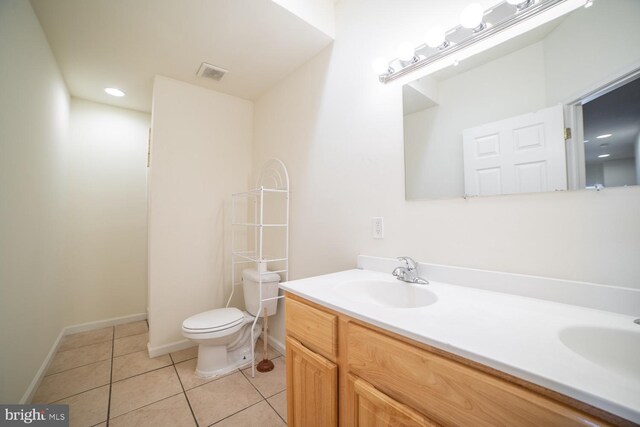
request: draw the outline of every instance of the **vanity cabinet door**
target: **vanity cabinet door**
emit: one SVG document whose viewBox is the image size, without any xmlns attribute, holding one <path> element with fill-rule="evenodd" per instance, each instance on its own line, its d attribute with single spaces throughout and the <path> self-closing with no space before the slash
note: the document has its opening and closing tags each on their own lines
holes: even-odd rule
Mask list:
<svg viewBox="0 0 640 427">
<path fill-rule="evenodd" d="M 437 425 L 410 407 L 396 401 L 383 393 L 365 381 L 355 376 L 350 374 L 347 388 L 348 398 L 351 404 L 348 425 L 352 426 L 369 427 L 401 426 L 405 427 L 432 427 Z"/>
<path fill-rule="evenodd" d="M 287 398 L 288 424 L 294 427 L 325 426 L 332 427 L 337 425 L 337 365 L 306 348 L 299 341 L 287 336 L 286 341 Z"/>
</svg>

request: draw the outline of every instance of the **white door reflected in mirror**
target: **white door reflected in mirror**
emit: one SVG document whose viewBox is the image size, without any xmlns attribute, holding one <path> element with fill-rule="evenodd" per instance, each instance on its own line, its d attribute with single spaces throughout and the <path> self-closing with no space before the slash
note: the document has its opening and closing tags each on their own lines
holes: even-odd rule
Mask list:
<svg viewBox="0 0 640 427">
<path fill-rule="evenodd" d="M 565 157 L 563 107 L 559 105 L 528 114 L 522 115 L 464 130 L 463 135 L 465 196 L 485 196 L 505 194 L 526 193 L 563 190 L 567 189 L 566 161 Z"/>
</svg>

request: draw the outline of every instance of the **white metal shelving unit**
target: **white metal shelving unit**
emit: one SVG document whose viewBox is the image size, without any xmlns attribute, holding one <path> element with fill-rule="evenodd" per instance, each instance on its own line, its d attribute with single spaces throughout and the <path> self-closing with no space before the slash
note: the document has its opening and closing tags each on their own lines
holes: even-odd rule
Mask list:
<svg viewBox="0 0 640 427">
<path fill-rule="evenodd" d="M 251 341 L 252 377 L 255 377 L 255 354 L 254 331 L 258 319 L 262 316 L 263 304 L 269 301 L 281 299 L 283 296 L 263 298 L 262 276 L 266 274 L 279 273 L 284 282 L 288 281 L 289 203 L 289 179 L 287 169 L 282 161 L 274 158 L 267 161 L 263 166 L 255 188 L 244 192 L 232 194 L 231 219 L 232 223 L 231 242 L 232 251 L 231 268 L 232 290 L 226 306 L 229 307 L 236 286 L 241 285 L 242 281 L 236 280 L 236 269 L 239 265 L 254 264 L 256 269 L 259 273 L 259 295 L 260 299 L 258 313 L 251 327 Z M 283 223 L 265 223 L 265 197 L 279 195 L 283 196 L 285 205 L 283 214 L 285 218 Z M 265 240 L 264 231 L 271 228 L 283 229 L 284 237 L 282 254 L 271 258 L 265 254 L 264 247 Z M 242 229 L 253 232 L 253 250 L 236 250 L 236 233 Z M 243 200 L 252 201 L 254 209 L 252 221 L 236 221 L 238 213 L 238 203 Z M 268 269 L 270 263 L 278 263 L 284 267 L 272 271 Z M 245 238 L 248 247 L 248 232 Z M 246 217 L 250 216 L 247 207 Z M 261 266 L 266 267 L 263 272 Z"/>
</svg>

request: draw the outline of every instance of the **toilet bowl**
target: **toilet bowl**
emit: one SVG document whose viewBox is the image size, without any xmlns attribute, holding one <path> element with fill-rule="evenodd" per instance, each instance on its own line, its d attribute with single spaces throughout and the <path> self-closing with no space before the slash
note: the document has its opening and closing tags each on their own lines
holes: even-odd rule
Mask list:
<svg viewBox="0 0 640 427">
<path fill-rule="evenodd" d="M 246 269 L 243 273 L 243 291 L 247 308 L 245 312 L 232 307 L 210 310 L 190 317 L 183 322 L 182 329 L 182 335 L 198 344 L 198 355 L 196 371 L 196 375 L 203 378 L 207 378 L 223 375 L 236 369 L 247 366 L 252 363 L 251 354 L 256 342 L 261 332 L 261 321 L 256 322 L 254 329 L 254 340 L 251 342 L 251 326 L 258 314 L 259 302 L 259 283 L 255 279 L 261 275 L 263 286 L 272 286 L 275 282 L 276 290 L 280 278 L 278 274 L 265 272 L 259 273 L 255 270 Z M 275 314 L 275 310 L 268 315 Z M 263 292 L 263 298 L 267 297 Z"/>
</svg>

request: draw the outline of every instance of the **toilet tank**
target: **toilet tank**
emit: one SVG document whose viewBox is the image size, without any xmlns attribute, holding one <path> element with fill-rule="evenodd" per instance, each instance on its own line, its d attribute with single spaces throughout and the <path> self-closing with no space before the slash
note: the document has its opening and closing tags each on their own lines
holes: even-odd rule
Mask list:
<svg viewBox="0 0 640 427">
<path fill-rule="evenodd" d="M 242 273 L 243 283 L 243 290 L 246 310 L 253 316 L 263 316 L 265 306 L 266 307 L 268 316 L 276 314 L 277 310 L 277 304 L 278 300 L 274 300 L 263 302 L 262 308 L 262 312 L 258 314 L 260 297 L 259 288 L 260 275 L 262 279 L 262 299 L 270 298 L 278 296 L 278 285 L 280 281 L 279 274 L 270 272 L 265 270 L 261 274 L 255 269 L 244 269 Z"/>
</svg>

